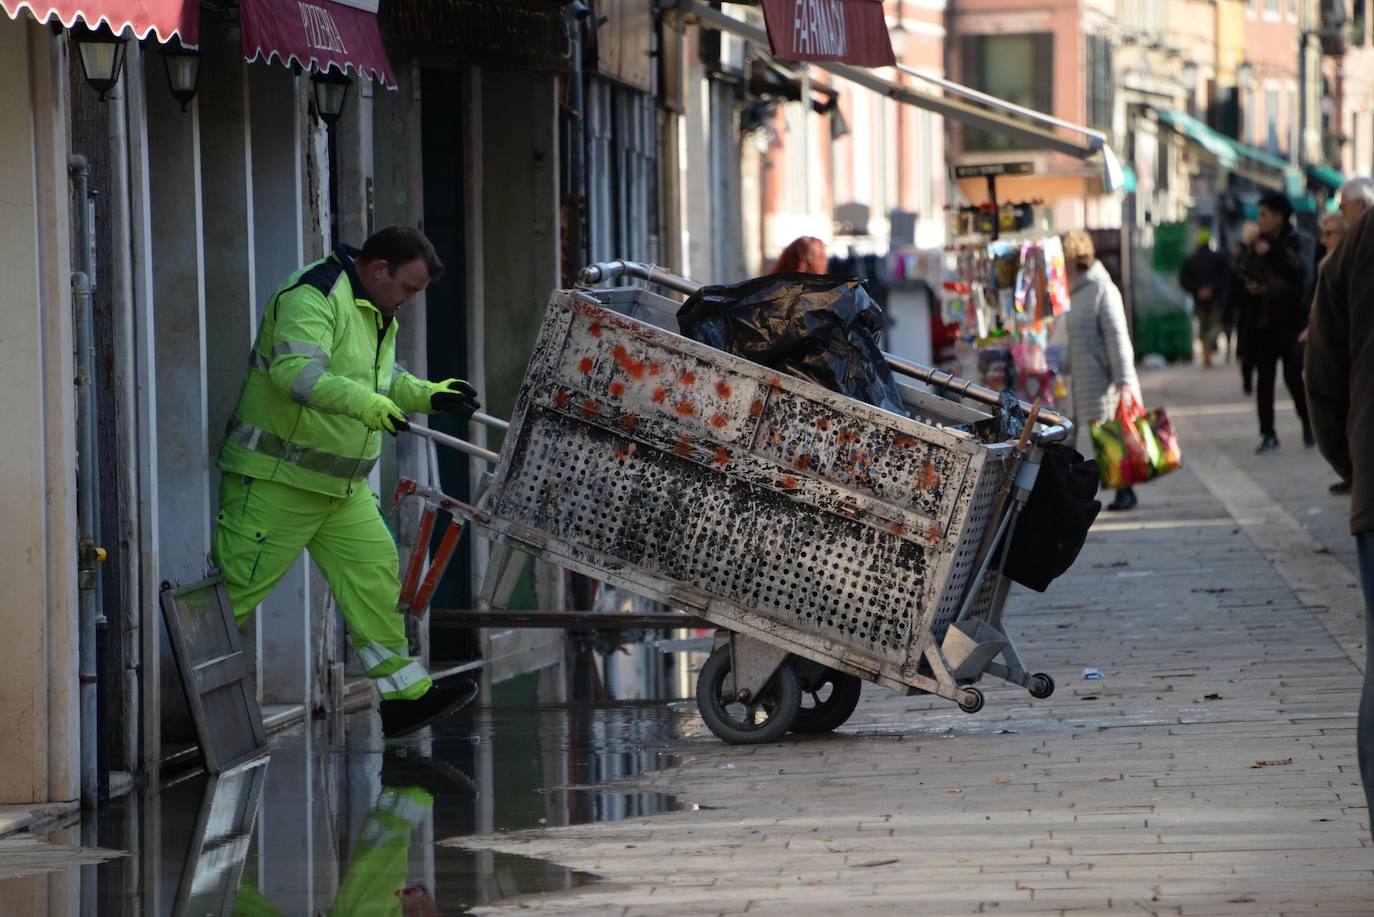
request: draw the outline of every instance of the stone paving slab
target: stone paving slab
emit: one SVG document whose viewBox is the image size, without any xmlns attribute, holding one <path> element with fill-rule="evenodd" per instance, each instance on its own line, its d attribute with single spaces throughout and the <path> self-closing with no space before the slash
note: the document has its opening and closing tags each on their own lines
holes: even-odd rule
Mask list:
<svg viewBox="0 0 1374 917">
<path fill-rule="evenodd" d="M 650 818 L 453 841 L 457 845 L 542 857 L 604 878 L 572 892 L 513 900 L 483 910 L 605 914 L 810 913 L 1029 914 L 1374 914 L 1374 852 L 1353 750 L 1361 649 L 1316 580 L 1351 576 L 1340 553 L 1316 553 L 1320 577 L 1265 557 L 1274 547 L 1256 528 L 1280 528 L 1288 547 L 1337 536 L 1304 528 L 1307 515 L 1278 502 L 1288 520 L 1230 506 L 1236 493 L 1254 495 L 1239 418 L 1213 412 L 1186 426 L 1185 456 L 1200 455 L 1201 475 L 1190 467 L 1141 489 L 1140 511 L 1119 518 L 1104 513 L 1075 568 L 1042 596 L 1017 589 L 1008 604 L 1007 623 L 1030 666 L 1053 674 L 1060 687 L 1052 698 L 1036 702 L 1019 689 L 986 680 L 986 708 L 970 717 L 940 699 L 898 696 L 868 685 L 857 713 L 838 734 L 747 748 L 724 746 L 698 726 L 676 747 L 682 766 L 645 775 L 631 784 L 711 807 Z M 1203 403 L 1224 376 L 1178 369 L 1146 379 L 1148 401 L 1159 388 L 1174 404 Z M 1270 457 L 1263 476 L 1294 466 L 1290 480 L 1326 481 L 1310 453 L 1296 448 Z M 1228 486 L 1216 486 L 1220 458 L 1229 460 Z M 1081 679 L 1086 665 L 1104 673 L 1101 682 Z"/>
</svg>

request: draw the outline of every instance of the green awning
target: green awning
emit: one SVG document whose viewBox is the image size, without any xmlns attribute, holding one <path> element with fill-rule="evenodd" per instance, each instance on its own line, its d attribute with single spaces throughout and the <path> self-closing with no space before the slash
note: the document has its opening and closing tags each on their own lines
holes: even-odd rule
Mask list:
<svg viewBox="0 0 1374 917">
<path fill-rule="evenodd" d="M 1316 185 L 1324 187 L 1333 192 L 1338 191 L 1345 183 L 1344 175 L 1338 170 L 1325 164 L 1306 164 L 1305 169 L 1306 175 L 1309 181 Z"/>
<path fill-rule="evenodd" d="M 1184 112 L 1152 106 L 1147 106 L 1159 120 L 1187 139 L 1217 162 L 1224 169 L 1241 175 L 1265 187 L 1282 192 L 1295 199 L 1300 199 L 1306 195 L 1306 182 L 1301 172 L 1286 160 L 1239 142 L 1215 130 Z"/>
</svg>

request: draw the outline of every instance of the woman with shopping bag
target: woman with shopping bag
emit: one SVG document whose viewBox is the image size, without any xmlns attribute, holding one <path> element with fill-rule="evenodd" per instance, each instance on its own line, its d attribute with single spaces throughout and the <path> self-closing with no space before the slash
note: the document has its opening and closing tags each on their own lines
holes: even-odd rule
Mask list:
<svg viewBox="0 0 1374 917">
<path fill-rule="evenodd" d="M 1142 401 L 1121 294 L 1104 267 L 1096 258 L 1092 239 L 1085 231 L 1071 231 L 1062 236 L 1071 305 L 1067 318 L 1069 373 L 1071 380 L 1073 421 L 1079 430 L 1090 428 L 1092 422 L 1116 419 L 1121 401 L 1117 392 L 1129 393 L 1131 400 L 1126 404 L 1140 405 Z M 1124 478 L 1108 511 L 1123 511 L 1133 509 L 1139 502 L 1130 484 L 1145 478 Z"/>
</svg>

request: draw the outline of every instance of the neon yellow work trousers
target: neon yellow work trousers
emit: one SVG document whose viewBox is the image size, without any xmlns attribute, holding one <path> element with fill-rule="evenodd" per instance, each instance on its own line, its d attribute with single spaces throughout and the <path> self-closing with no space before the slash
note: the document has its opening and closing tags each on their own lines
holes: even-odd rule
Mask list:
<svg viewBox="0 0 1374 917">
<path fill-rule="evenodd" d="M 350 495 L 334 497 L 262 479 L 227 473 L 221 481 L 219 518 L 213 542 L 215 558 L 224 576 L 236 618 L 241 624 L 277 584 L 303 550 L 307 550 L 324 575 L 342 611 L 354 648 L 384 700 L 411 700 L 428 692 L 432 682 L 419 662 L 409 657 L 403 617 L 397 610 L 400 590 L 397 547 L 372 491 L 367 486 L 356 483 Z"/>
</svg>

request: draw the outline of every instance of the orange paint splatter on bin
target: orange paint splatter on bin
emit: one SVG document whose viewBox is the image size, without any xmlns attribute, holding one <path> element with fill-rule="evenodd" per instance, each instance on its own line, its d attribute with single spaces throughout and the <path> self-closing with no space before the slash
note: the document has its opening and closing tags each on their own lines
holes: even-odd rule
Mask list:
<svg viewBox="0 0 1374 917">
<path fill-rule="evenodd" d="M 621 422 L 624 428 L 628 431 L 632 431 L 637 427 L 638 419 L 637 415 L 633 413 L 628 413 L 622 418 Z"/>
<path fill-rule="evenodd" d="M 781 483 L 783 487 L 788 489 L 795 488 L 798 484 L 798 480 L 795 476 L 787 475 L 782 478 Z"/>
<path fill-rule="evenodd" d="M 775 376 L 770 379 L 769 384 L 770 388 L 775 389 L 781 389 L 781 382 L 780 377 Z"/>
<path fill-rule="evenodd" d="M 590 373 L 594 365 L 593 360 L 589 357 L 584 357 L 579 361 L 578 368 L 583 375 Z"/>
<path fill-rule="evenodd" d="M 684 418 L 692 416 L 695 412 L 695 406 L 689 402 L 684 400 L 676 403 L 673 408 L 675 413 Z"/>
<path fill-rule="evenodd" d="M 626 374 L 635 379 L 641 379 L 645 371 L 645 365 L 632 357 L 623 345 L 617 345 L 612 354 L 617 364 Z"/>
<path fill-rule="evenodd" d="M 589 332 L 592 337 L 597 338 L 601 337 L 602 331 L 602 325 L 598 322 L 593 322 L 589 328 Z"/>
<path fill-rule="evenodd" d="M 764 407 L 762 400 L 756 400 L 751 404 L 750 411 L 750 416 L 757 417 L 763 413 Z"/>
<path fill-rule="evenodd" d="M 904 526 L 899 523 L 894 523 L 890 526 L 889 530 L 891 534 L 897 537 L 902 537 L 906 534 Z"/>
<path fill-rule="evenodd" d="M 554 406 L 561 408 L 567 405 L 567 404 L 570 399 L 570 393 L 566 391 L 560 390 L 554 394 L 553 400 Z"/>
<path fill-rule="evenodd" d="M 659 362 L 651 362 L 649 365 L 649 375 L 652 377 L 656 377 L 661 374 L 662 366 Z"/>
<path fill-rule="evenodd" d="M 917 441 L 910 437 L 903 435 L 898 435 L 895 441 L 895 445 L 900 448 L 912 448 L 917 445 Z"/>
<path fill-rule="evenodd" d="M 812 465 L 812 456 L 804 454 L 797 457 L 793 462 L 793 466 L 800 471 L 805 471 Z"/>
<path fill-rule="evenodd" d="M 938 525 L 932 525 L 924 531 L 924 536 L 927 543 L 933 545 L 940 541 L 943 536 L 943 533 Z"/>
<path fill-rule="evenodd" d="M 827 431 L 830 427 L 830 422 L 828 418 L 823 416 L 818 416 L 815 421 L 815 425 L 819 431 Z"/>
<path fill-rule="evenodd" d="M 583 402 L 582 407 L 582 412 L 587 416 L 596 416 L 599 412 L 599 406 L 595 401 L 588 399 Z"/>
<path fill-rule="evenodd" d="M 680 377 L 682 384 L 688 386 L 694 385 L 696 379 L 695 374 L 689 370 L 683 372 Z"/>
<path fill-rule="evenodd" d="M 730 458 L 729 452 L 723 448 L 716 448 L 714 455 L 714 460 L 716 465 L 723 467 L 729 464 Z"/>
<path fill-rule="evenodd" d="M 625 391 L 625 387 L 623 383 L 617 380 L 610 383 L 608 390 L 610 395 L 614 398 L 618 398 L 622 397 Z"/>
<path fill-rule="evenodd" d="M 921 488 L 929 490 L 939 487 L 940 477 L 933 463 L 927 462 L 920 470 L 918 474 L 918 483 Z"/>
<path fill-rule="evenodd" d="M 710 422 L 711 426 L 717 430 L 725 428 L 728 423 L 728 418 L 726 414 L 718 412 L 711 417 Z"/>
<path fill-rule="evenodd" d="M 718 395 L 723 399 L 728 399 L 731 395 L 731 388 L 726 380 L 721 380 L 716 383 L 715 389 Z"/>
<path fill-rule="evenodd" d="M 837 440 L 840 444 L 847 445 L 851 445 L 857 443 L 860 437 L 858 433 L 853 431 L 842 431 L 837 434 Z"/>
<path fill-rule="evenodd" d="M 658 387 L 653 390 L 651 397 L 654 403 L 661 404 L 666 400 L 666 391 L 663 387 Z"/>
<path fill-rule="evenodd" d="M 691 454 L 691 443 L 684 437 L 679 437 L 675 445 L 674 450 L 677 455 L 685 457 Z"/>
<path fill-rule="evenodd" d="M 613 452 L 615 458 L 622 461 L 625 461 L 632 457 L 636 450 L 638 444 L 630 443 L 626 446 L 616 448 Z"/>
</svg>

